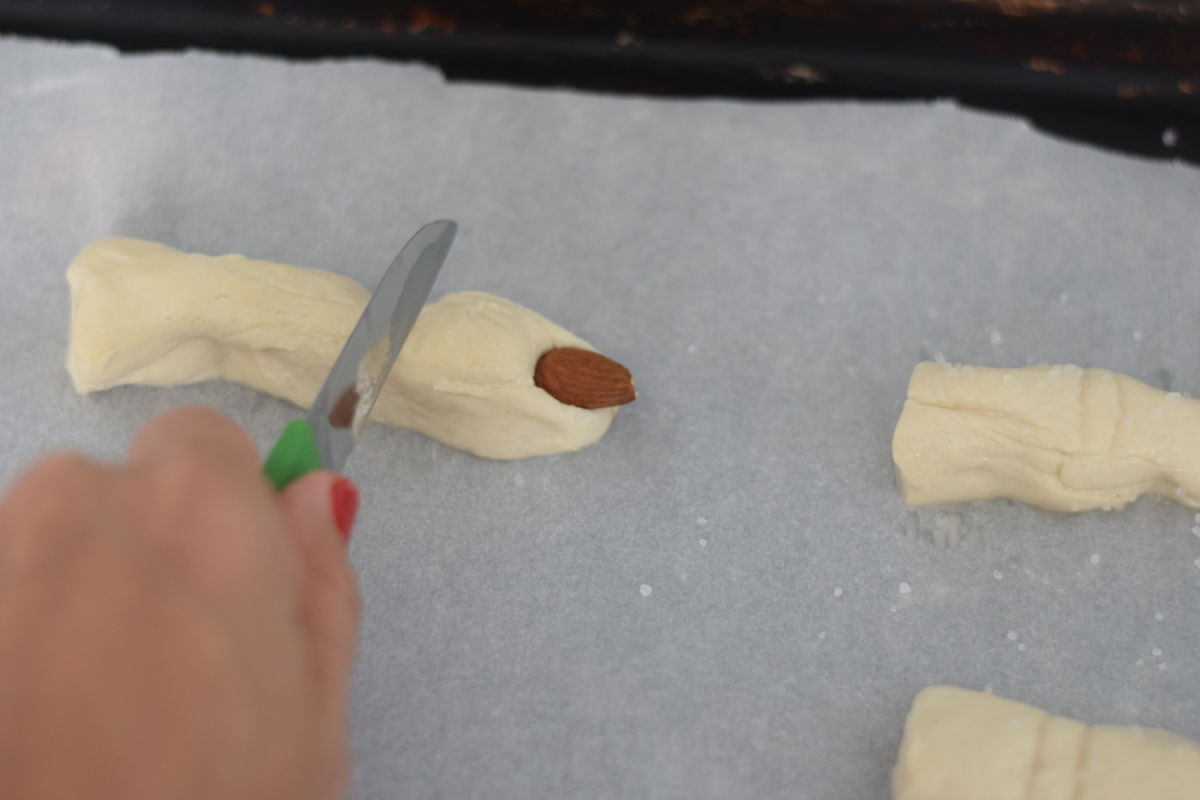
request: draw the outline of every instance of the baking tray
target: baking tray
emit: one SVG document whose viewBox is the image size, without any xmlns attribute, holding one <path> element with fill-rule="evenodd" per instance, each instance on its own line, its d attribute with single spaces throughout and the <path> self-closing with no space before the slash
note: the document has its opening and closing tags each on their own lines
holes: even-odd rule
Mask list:
<svg viewBox="0 0 1200 800">
<path fill-rule="evenodd" d="M 370 0 L 0 0 L 0 32 L 111 43 L 129 52 L 193 47 L 304 58 L 372 56 L 432 63 L 451 78 L 661 95 L 779 98 L 949 98 L 977 107 L 1021 115 L 1045 131 L 1127 152 L 1173 159 L 1200 161 L 1200 0 L 942 0 L 807 2 L 803 0 L 619 2 L 437 0 L 417 3 Z"/>
<path fill-rule="evenodd" d="M 1159 726 L 1200 741 L 1200 544 L 1192 512 L 1169 501 L 1144 500 L 1119 513 L 1054 516 L 1006 501 L 922 512 L 906 509 L 895 486 L 889 445 L 912 365 L 928 357 L 999 366 L 1046 362 L 1108 367 L 1170 391 L 1200 392 L 1200 282 L 1195 281 L 1200 187 L 1194 166 L 1111 153 L 1045 136 L 1021 120 L 941 102 L 764 102 L 649 98 L 450 82 L 432 68 L 367 60 L 309 62 L 207 53 L 119 55 L 113 48 L 0 39 L 0 333 L 0 483 L 39 454 L 64 446 L 115 459 L 151 415 L 187 403 L 208 403 L 233 416 L 265 450 L 297 410 L 245 388 L 217 382 L 171 389 L 128 387 L 80 398 L 63 368 L 70 310 L 63 270 L 84 244 L 112 234 L 141 236 L 202 253 L 234 252 L 338 271 L 369 285 L 420 223 L 453 216 L 462 227 L 435 291 L 490 290 L 548 315 L 632 369 L 641 394 L 597 444 L 573 454 L 513 462 L 483 461 L 408 432 L 371 426 L 347 466 L 364 499 L 351 551 L 366 611 L 353 689 L 354 798 L 885 798 L 907 707 L 920 688 L 938 682 L 994 691 L 1081 720 Z"/>
</svg>

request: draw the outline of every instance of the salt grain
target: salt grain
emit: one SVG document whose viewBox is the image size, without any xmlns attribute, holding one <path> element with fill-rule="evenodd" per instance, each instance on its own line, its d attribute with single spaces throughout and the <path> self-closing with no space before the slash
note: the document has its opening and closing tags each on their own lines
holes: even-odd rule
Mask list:
<svg viewBox="0 0 1200 800">
<path fill-rule="evenodd" d="M 1067 303 L 1068 299 L 1068 293 L 1064 291 L 1060 293 L 1059 298 L 1059 304 L 1063 304 Z"/>
<path fill-rule="evenodd" d="M 818 634 L 818 639 L 820 640 L 824 640 L 826 636 L 826 632 L 821 630 Z"/>
<path fill-rule="evenodd" d="M 843 593 L 842 587 L 835 587 L 833 593 L 834 597 L 841 597 Z"/>
<path fill-rule="evenodd" d="M 1151 651 L 1153 656 L 1157 657 L 1161 656 L 1163 651 L 1157 647 L 1153 647 Z"/>
<path fill-rule="evenodd" d="M 639 589 L 641 596 L 646 597 L 650 596 L 653 590 L 651 586 L 646 584 L 642 584 Z"/>
<path fill-rule="evenodd" d="M 902 595 L 908 595 L 911 591 L 911 586 L 906 582 L 902 582 L 899 586 L 899 593 Z"/>
<path fill-rule="evenodd" d="M 708 543 L 706 539 L 702 538 L 701 537 L 698 541 L 699 546 L 703 547 L 707 547 Z"/>
<path fill-rule="evenodd" d="M 1163 621 L 1164 619 L 1164 615 L 1160 612 L 1156 612 L 1154 616 L 1157 622 L 1158 621 Z"/>
<path fill-rule="evenodd" d="M 706 525 L 708 521 L 705 517 L 699 515 L 696 519 L 696 523 L 699 525 Z"/>
<path fill-rule="evenodd" d="M 1016 641 L 1018 638 L 1018 633 L 1011 630 L 1006 633 L 1006 638 L 1011 641 Z"/>
<path fill-rule="evenodd" d="M 993 346 L 999 346 L 1003 341 L 1003 337 L 1001 333 L 997 330 L 993 328 L 990 333 L 990 341 Z"/>
<path fill-rule="evenodd" d="M 1018 643 L 1018 650 L 1022 652 L 1026 650 L 1026 646 L 1024 643 L 1020 643 L 1019 645 Z"/>
<path fill-rule="evenodd" d="M 1165 662 L 1158 664 L 1158 668 L 1160 671 L 1164 671 L 1168 668 Z"/>
<path fill-rule="evenodd" d="M 992 574 L 994 579 L 999 580 L 1003 579 L 1003 574 L 998 570 L 993 570 Z"/>
<path fill-rule="evenodd" d="M 1140 330 L 1134 329 L 1131 334 L 1133 341 L 1137 342 L 1141 342 L 1143 339 L 1143 335 Z"/>
<path fill-rule="evenodd" d="M 1090 562 L 1092 565 L 1096 565 L 1100 563 L 1100 555 L 1097 553 L 1093 553 L 1090 558 Z"/>
</svg>

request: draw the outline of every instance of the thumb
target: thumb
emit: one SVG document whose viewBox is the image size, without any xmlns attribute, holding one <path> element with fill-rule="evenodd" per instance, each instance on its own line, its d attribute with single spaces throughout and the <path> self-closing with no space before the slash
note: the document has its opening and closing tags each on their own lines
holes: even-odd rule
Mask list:
<svg viewBox="0 0 1200 800">
<path fill-rule="evenodd" d="M 346 552 L 346 543 L 358 505 L 358 491 L 348 479 L 331 472 L 322 471 L 308 474 L 289 485 L 281 496 L 284 515 L 300 551 L 303 568 L 301 587 L 301 615 L 308 632 L 312 658 L 329 689 L 343 697 L 352 665 L 360 611 L 358 589 Z"/>
</svg>

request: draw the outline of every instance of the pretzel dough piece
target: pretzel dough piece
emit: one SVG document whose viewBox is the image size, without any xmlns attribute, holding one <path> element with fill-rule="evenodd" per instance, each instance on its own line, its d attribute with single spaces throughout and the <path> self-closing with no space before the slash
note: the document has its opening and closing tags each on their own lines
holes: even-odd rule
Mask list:
<svg viewBox="0 0 1200 800">
<path fill-rule="evenodd" d="M 1011 498 L 1050 510 L 1065 512 L 1120 508 L 1145 492 L 1155 492 L 1191 507 L 1200 509 L 1200 401 L 1155 389 L 1126 376 L 1104 370 L 1062 366 L 997 369 L 927 362 L 916 365 L 910 380 L 907 399 L 893 435 L 893 456 L 904 498 L 909 505 L 946 504 L 993 498 Z"/>
<path fill-rule="evenodd" d="M 1093 726 L 1051 715 L 1035 707 L 985 694 L 949 687 L 930 687 L 917 694 L 907 719 L 893 778 L 893 800 L 1132 800 L 1144 798 L 1159 800 L 1200 800 L 1200 745 L 1165 731 L 1137 727 Z"/>
<path fill-rule="evenodd" d="M 216 257 L 184 253 L 154 242 L 112 237 L 87 246 L 66 271 L 73 302 L 67 368 L 79 393 L 88 393 L 123 384 L 171 386 L 223 377 L 308 408 L 365 305 L 370 294 L 352 279 L 327 272 L 231 255 Z M 511 459 L 576 450 L 600 439 L 612 421 L 616 408 L 584 409 L 559 402 L 533 383 L 535 363 L 546 350 L 566 346 L 594 349 L 583 340 L 525 307 L 484 292 L 459 292 L 424 307 L 373 410 L 371 420 L 416 430 L 450 446 L 487 458 Z"/>
</svg>

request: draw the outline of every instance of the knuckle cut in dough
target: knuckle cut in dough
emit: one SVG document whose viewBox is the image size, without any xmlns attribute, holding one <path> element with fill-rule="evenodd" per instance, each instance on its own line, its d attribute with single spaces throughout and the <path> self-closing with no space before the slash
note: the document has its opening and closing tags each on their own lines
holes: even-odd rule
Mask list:
<svg viewBox="0 0 1200 800">
<path fill-rule="evenodd" d="M 1064 512 L 1119 509 L 1144 493 L 1157 493 L 1193 508 L 1200 508 L 1200 402 L 1175 392 L 1162 392 L 1127 376 L 1100 369 L 1083 369 L 1069 365 L 1002 369 L 954 365 L 939 361 L 917 364 L 910 379 L 907 397 L 893 436 L 893 457 L 904 499 L 910 505 L 948 504 L 995 498 L 1010 498 L 1049 510 Z"/>
<path fill-rule="evenodd" d="M 308 408 L 370 296 L 352 279 L 328 272 L 232 255 L 215 257 L 184 253 L 158 243 L 130 238 L 109 238 L 85 247 L 66 270 L 73 304 L 67 367 L 77 391 L 87 393 L 125 384 L 168 386 L 219 378 L 237 382 Z M 585 408 L 563 402 L 534 383 L 535 368 L 541 356 L 560 347 L 594 351 L 590 344 L 531 310 L 485 292 L 457 292 L 423 308 L 372 411 L 372 420 L 416 430 L 445 444 L 486 458 L 511 459 L 577 450 L 600 439 L 613 420 L 617 407 Z M 626 401 L 636 395 L 629 381 Z"/>
<path fill-rule="evenodd" d="M 935 686 L 918 693 L 909 712 L 892 779 L 894 800 L 1133 800 L 1197 800 L 1200 796 L 1200 745 L 1165 731 L 1134 726 L 1088 725 L 1014 701 L 953 687 Z"/>
</svg>

